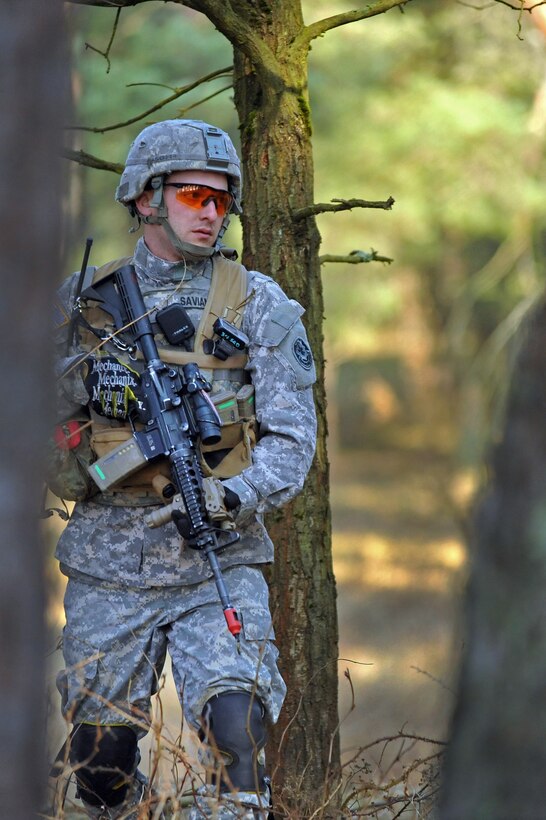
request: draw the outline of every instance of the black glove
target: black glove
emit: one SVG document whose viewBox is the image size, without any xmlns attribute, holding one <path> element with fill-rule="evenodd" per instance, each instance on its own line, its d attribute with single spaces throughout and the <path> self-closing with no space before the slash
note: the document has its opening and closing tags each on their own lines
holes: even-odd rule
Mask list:
<svg viewBox="0 0 546 820">
<path fill-rule="evenodd" d="M 112 356 L 88 357 L 83 364 L 83 378 L 85 386 L 90 398 L 90 404 L 95 412 L 110 419 L 123 420 L 127 419 L 132 409 L 138 406 L 137 392 L 140 384 L 140 377 L 139 373 Z"/>
<path fill-rule="evenodd" d="M 224 500 L 225 508 L 229 511 L 236 509 L 241 503 L 239 496 L 232 490 L 224 485 L 225 495 Z"/>
<path fill-rule="evenodd" d="M 179 510 L 174 510 L 172 514 L 172 519 L 180 535 L 187 541 L 190 537 L 191 529 L 190 521 L 186 514 Z M 234 491 L 224 486 L 225 495 L 224 500 L 225 509 L 231 511 L 240 505 L 240 498 Z"/>
</svg>

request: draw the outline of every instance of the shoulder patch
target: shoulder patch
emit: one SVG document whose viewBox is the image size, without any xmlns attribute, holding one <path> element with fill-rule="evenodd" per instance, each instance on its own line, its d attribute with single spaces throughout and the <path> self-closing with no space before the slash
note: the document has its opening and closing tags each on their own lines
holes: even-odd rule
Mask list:
<svg viewBox="0 0 546 820">
<path fill-rule="evenodd" d="M 316 374 L 313 356 L 306 334 L 304 327 L 301 320 L 297 320 L 280 344 L 278 350 L 293 372 L 295 379 L 295 384 L 298 389 L 304 388 L 315 382 L 316 378 Z"/>
<path fill-rule="evenodd" d="M 293 341 L 292 348 L 294 357 L 304 370 L 309 371 L 313 368 L 313 358 L 311 350 L 305 339 L 301 336 L 297 336 Z"/>
</svg>

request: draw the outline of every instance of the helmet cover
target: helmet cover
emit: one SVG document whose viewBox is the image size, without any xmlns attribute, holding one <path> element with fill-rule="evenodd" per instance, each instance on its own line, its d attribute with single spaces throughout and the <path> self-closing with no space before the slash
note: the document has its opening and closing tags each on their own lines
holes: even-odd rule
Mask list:
<svg viewBox="0 0 546 820">
<path fill-rule="evenodd" d="M 220 129 L 201 121 L 177 119 L 159 122 L 146 127 L 131 144 L 124 169 L 115 196 L 116 200 L 129 206 L 145 189 L 153 177 L 167 175 L 175 171 L 194 170 L 213 171 L 227 175 L 229 191 L 234 198 L 232 213 L 241 214 L 241 175 L 239 158 L 228 134 Z"/>
</svg>

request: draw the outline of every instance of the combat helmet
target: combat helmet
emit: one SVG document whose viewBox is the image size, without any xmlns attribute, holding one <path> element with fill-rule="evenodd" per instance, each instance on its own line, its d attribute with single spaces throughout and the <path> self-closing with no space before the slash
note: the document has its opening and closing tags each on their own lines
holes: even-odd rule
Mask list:
<svg viewBox="0 0 546 820">
<path fill-rule="evenodd" d="M 201 121 L 179 119 L 162 121 L 146 127 L 131 144 L 125 165 L 115 196 L 117 201 L 127 206 L 132 215 L 147 223 L 163 225 L 173 245 L 184 254 L 199 256 L 212 255 L 216 249 L 197 246 L 180 240 L 168 223 L 168 214 L 163 195 L 163 183 L 166 176 L 174 171 L 195 170 L 215 171 L 227 175 L 228 188 L 233 197 L 232 213 L 241 214 L 241 175 L 239 158 L 228 134 L 220 129 Z M 155 191 L 150 204 L 157 209 L 157 216 L 144 217 L 136 211 L 135 200 L 149 186 Z M 229 215 L 225 216 L 218 239 L 223 235 L 229 222 Z"/>
</svg>

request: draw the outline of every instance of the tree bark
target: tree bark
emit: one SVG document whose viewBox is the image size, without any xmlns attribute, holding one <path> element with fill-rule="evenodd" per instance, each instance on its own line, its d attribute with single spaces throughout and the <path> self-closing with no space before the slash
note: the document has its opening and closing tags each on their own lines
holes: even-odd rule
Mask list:
<svg viewBox="0 0 546 820">
<path fill-rule="evenodd" d="M 323 305 L 318 253 L 321 240 L 313 217 L 297 222 L 292 212 L 313 203 L 313 166 L 310 117 L 307 92 L 307 45 L 293 46 L 303 27 L 300 4 L 286 1 L 270 4 L 269 14 L 248 10 L 247 3 L 232 3 L 239 16 L 251 26 L 268 52 L 268 61 L 257 63 L 235 48 L 235 102 L 240 119 L 244 183 L 243 260 L 247 267 L 272 275 L 289 295 L 306 307 L 305 321 L 319 374 L 315 392 L 319 431 L 317 454 L 303 493 L 290 505 L 268 519 L 268 528 L 276 546 L 276 558 L 271 577 L 272 600 L 277 638 L 281 649 L 281 669 L 289 690 L 279 724 L 273 730 L 268 752 L 274 778 L 274 805 L 290 816 L 308 816 L 327 801 L 339 776 L 339 740 L 337 736 L 337 665 L 338 643 L 335 584 L 331 556 L 331 527 L 329 505 L 322 325 Z"/>
<path fill-rule="evenodd" d="M 0 4 L 0 104 L 0 199 L 3 203 L 0 269 L 2 296 L 0 301 L 2 402 L 0 494 L 2 501 L 0 509 L 0 610 L 2 637 L 0 645 L 0 700 L 2 707 L 0 750 L 0 813 L 11 820 L 29 820 L 39 808 L 42 769 L 45 756 L 43 744 L 44 702 L 43 581 L 39 512 L 42 487 L 42 447 L 48 432 L 47 396 L 51 394 L 52 377 L 47 356 L 50 332 L 50 308 L 59 271 L 60 176 L 59 157 L 63 94 L 62 45 L 63 16 L 61 3 L 32 0 L 22 3 L 12 0 Z"/>
<path fill-rule="evenodd" d="M 507 404 L 504 436 L 492 456 L 492 479 L 476 514 L 473 536 L 473 557 L 467 604 L 466 648 L 446 765 L 440 819 L 479 818 L 483 820 L 535 820 L 543 815 L 546 762 L 546 612 L 545 601 L 546 575 L 546 427 L 543 415 L 546 404 L 546 300 L 528 323 L 516 365 Z"/>
</svg>

